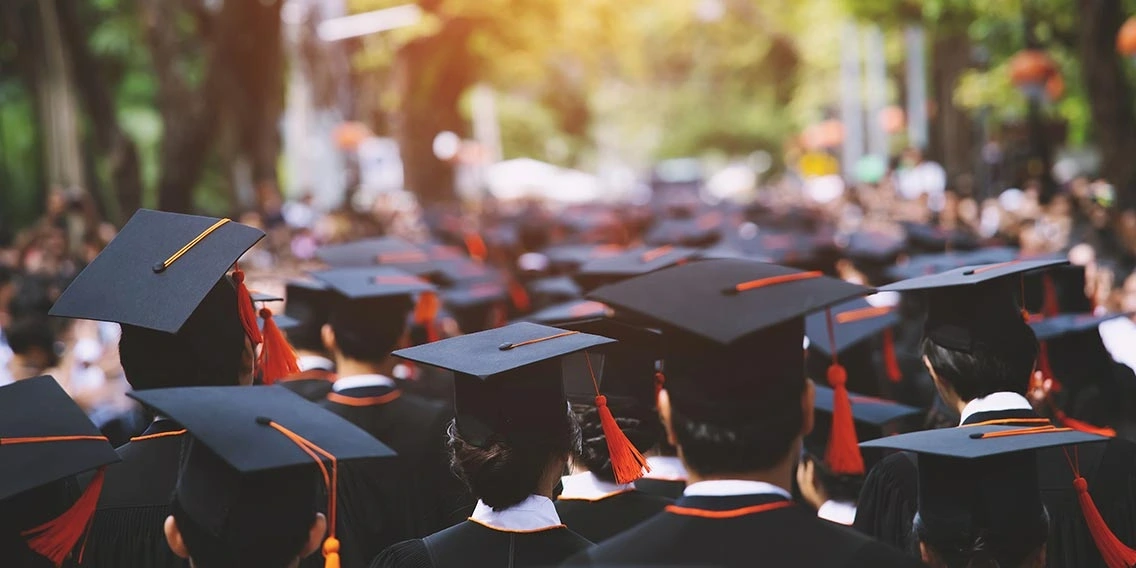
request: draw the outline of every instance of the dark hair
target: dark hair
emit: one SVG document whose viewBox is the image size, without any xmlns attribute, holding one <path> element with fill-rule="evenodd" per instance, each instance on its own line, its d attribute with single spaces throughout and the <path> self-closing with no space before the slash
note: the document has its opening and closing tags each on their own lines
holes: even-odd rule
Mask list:
<svg viewBox="0 0 1136 568">
<path fill-rule="evenodd" d="M 1042 514 L 1033 523 L 1016 525 L 1012 531 L 998 534 L 983 530 L 976 531 L 972 534 L 937 534 L 927 528 L 919 514 L 915 515 L 912 526 L 912 539 L 915 550 L 920 543 L 928 547 L 937 560 L 949 568 L 1013 568 L 1021 566 L 1029 557 L 1046 544 L 1049 533 L 1049 516 L 1043 507 Z"/>
<path fill-rule="evenodd" d="M 615 481 L 606 438 L 603 431 L 597 408 L 593 406 L 575 406 L 575 412 L 580 426 L 582 441 L 579 458 L 583 465 L 599 479 L 610 482 Z M 617 424 L 631 442 L 642 454 L 656 447 L 661 437 L 662 427 L 657 415 L 653 411 L 643 410 L 633 402 L 625 402 L 615 397 L 607 399 Z"/>
<path fill-rule="evenodd" d="M 317 513 L 313 500 L 309 515 L 272 515 L 272 519 L 258 518 L 230 519 L 221 537 L 214 536 L 187 514 L 176 497 L 171 503 L 171 511 L 195 568 L 280 568 L 286 566 L 300 555 L 308 541 L 309 533 Z M 288 498 L 298 498 L 289 494 Z"/>
<path fill-rule="evenodd" d="M 289 342 L 294 348 L 307 351 L 326 354 L 326 349 L 323 343 L 321 332 L 321 325 L 314 325 L 305 323 L 286 330 L 284 332 Z"/>
<path fill-rule="evenodd" d="M 24 317 L 13 322 L 5 332 L 8 344 L 14 354 L 25 355 L 35 350 L 41 351 L 46 357 L 46 367 L 53 367 L 59 362 L 55 349 L 56 336 L 50 325 L 43 317 Z"/>
<path fill-rule="evenodd" d="M 843 475 L 834 473 L 827 465 L 822 457 L 814 455 L 810 451 L 801 458 L 814 464 L 814 478 L 824 490 L 828 498 L 835 501 L 850 502 L 857 503 L 864 481 L 864 475 Z"/>
<path fill-rule="evenodd" d="M 81 493 L 78 483 L 74 475 L 15 494 L 0 501 L 0 556 L 4 561 L 6 566 L 15 566 L 23 568 L 54 568 L 54 563 L 29 548 L 27 541 L 21 532 L 56 518 L 65 512 L 72 506 Z"/>
<path fill-rule="evenodd" d="M 337 347 L 345 358 L 377 364 L 384 361 L 397 346 L 407 326 L 407 317 L 411 308 L 410 298 L 401 297 L 396 299 L 338 300 L 332 309 L 328 319 L 334 333 Z"/>
<path fill-rule="evenodd" d="M 1023 324 L 1021 333 L 1004 334 L 997 343 L 976 343 L 969 353 L 945 348 L 928 337 L 923 338 L 922 351 L 940 379 L 949 384 L 964 401 L 970 401 L 997 392 L 1012 392 L 1024 395 L 1027 393 L 1038 353 L 1038 343 L 1032 330 Z"/>
<path fill-rule="evenodd" d="M 572 425 L 563 431 L 567 434 L 554 438 L 546 438 L 542 443 L 514 444 L 494 434 L 484 446 L 476 446 L 465 441 L 458 430 L 456 420 L 452 420 L 447 431 L 452 470 L 467 486 L 474 496 L 495 510 L 501 510 L 518 504 L 537 491 L 539 483 L 552 459 L 577 453 L 581 433 L 570 410 L 566 415 L 566 421 Z"/>
<path fill-rule="evenodd" d="M 786 404 L 797 411 L 787 408 L 789 414 L 797 414 L 795 421 L 785 416 L 783 411 L 781 420 L 763 420 L 729 426 L 691 420 L 672 410 L 672 427 L 685 462 L 694 471 L 702 475 L 732 474 L 770 469 L 787 455 L 801 428 L 800 403 L 799 399 Z"/>
<path fill-rule="evenodd" d="M 129 383 L 136 390 L 154 388 L 192 386 L 225 386 L 238 384 L 246 342 L 246 336 L 238 315 L 235 290 L 227 278 L 223 278 L 214 287 L 177 333 L 172 334 L 124 324 L 119 345 L 121 363 Z"/>
</svg>

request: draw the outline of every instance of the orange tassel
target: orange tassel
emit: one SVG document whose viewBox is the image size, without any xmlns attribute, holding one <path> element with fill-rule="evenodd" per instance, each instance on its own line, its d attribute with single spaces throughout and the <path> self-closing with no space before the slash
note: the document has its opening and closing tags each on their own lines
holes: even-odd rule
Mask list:
<svg viewBox="0 0 1136 568">
<path fill-rule="evenodd" d="M 1136 563 L 1136 551 L 1126 545 L 1115 536 L 1105 522 L 1088 492 L 1087 481 L 1078 473 L 1073 482 L 1081 510 L 1092 537 L 1106 565 L 1110 568 L 1132 568 Z"/>
<path fill-rule="evenodd" d="M 1060 409 L 1054 408 L 1055 414 L 1058 421 L 1065 427 L 1071 428 L 1078 431 L 1109 437 L 1115 437 L 1116 433 L 1115 429 L 1108 427 L 1099 427 L 1084 421 L 1069 417 Z"/>
<path fill-rule="evenodd" d="M 468 252 L 471 257 L 479 261 L 483 261 L 487 258 L 488 254 L 487 246 L 481 236 L 476 232 L 467 232 L 464 237 L 464 241 Z"/>
<path fill-rule="evenodd" d="M 263 340 L 259 327 L 255 308 L 251 299 L 251 296 L 245 284 L 245 273 L 237 266 L 232 275 L 233 279 L 236 284 L 236 290 L 239 316 L 243 327 L 247 336 L 255 346 L 260 344 Z"/>
<path fill-rule="evenodd" d="M 1063 387 L 1059 380 L 1055 377 L 1049 362 L 1047 344 L 1045 341 L 1039 342 L 1038 361 L 1038 366 L 1044 378 L 1051 380 L 1050 392 L 1060 392 Z"/>
<path fill-rule="evenodd" d="M 827 379 L 834 392 L 831 433 L 825 456 L 826 463 L 833 472 L 840 475 L 862 475 L 865 471 L 864 462 L 859 450 L 855 429 L 850 398 L 846 387 L 847 375 L 845 368 L 838 363 L 835 363 L 828 368 Z"/>
<path fill-rule="evenodd" d="M 528 312 L 531 306 L 530 299 L 526 290 L 521 283 L 514 279 L 510 281 L 508 290 L 513 307 L 520 312 Z"/>
<path fill-rule="evenodd" d="M 417 325 L 425 326 L 436 319 L 440 308 L 440 301 L 436 293 L 432 291 L 425 291 L 420 293 L 413 315 L 413 320 Z"/>
<path fill-rule="evenodd" d="M 294 350 L 276 324 L 271 310 L 267 308 L 262 308 L 259 313 L 264 320 L 263 341 L 258 359 L 257 366 L 261 373 L 261 378 L 264 384 L 272 384 L 279 380 L 300 372 L 300 370 Z"/>
<path fill-rule="evenodd" d="M 1045 316 L 1050 317 L 1057 315 L 1060 309 L 1055 285 L 1050 274 L 1044 274 L 1042 278 L 1043 290 L 1043 299 L 1042 312 Z"/>
<path fill-rule="evenodd" d="M 88 527 L 93 516 L 103 485 L 105 468 L 100 468 L 80 497 L 70 508 L 58 517 L 36 527 L 21 532 L 21 536 L 25 537 L 29 549 L 48 559 L 56 566 L 61 566 Z"/>
<path fill-rule="evenodd" d="M 607 404 L 607 398 L 602 395 L 597 395 L 595 400 L 602 427 L 608 448 L 613 471 L 617 482 L 621 484 L 630 483 L 642 477 L 645 471 L 650 471 L 646 459 L 629 440 L 619 427 Z"/>
<path fill-rule="evenodd" d="M 325 561 L 324 568 L 340 568 L 339 545 L 339 541 L 334 537 L 329 537 L 324 541 L 323 548 L 323 553 Z"/>
<path fill-rule="evenodd" d="M 899 366 L 895 350 L 893 329 L 889 328 L 883 331 L 882 338 L 883 344 L 882 349 L 886 373 L 889 380 L 893 383 L 899 383 L 902 379 L 902 372 Z"/>
</svg>

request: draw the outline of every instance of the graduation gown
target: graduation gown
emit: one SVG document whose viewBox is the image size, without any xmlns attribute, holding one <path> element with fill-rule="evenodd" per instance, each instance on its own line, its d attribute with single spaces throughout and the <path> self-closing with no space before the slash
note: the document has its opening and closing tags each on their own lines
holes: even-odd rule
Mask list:
<svg viewBox="0 0 1136 568">
<path fill-rule="evenodd" d="M 681 497 L 687 484 L 686 471 L 679 458 L 672 456 L 651 456 L 646 459 L 651 470 L 647 475 L 634 482 L 635 490 L 651 495 L 673 500 Z"/>
<path fill-rule="evenodd" d="M 332 390 L 332 384 L 335 379 L 335 372 L 324 369 L 311 369 L 280 379 L 277 384 L 296 393 L 310 401 L 317 402 L 324 400 Z"/>
<path fill-rule="evenodd" d="M 887 457 L 869 472 L 861 494 L 854 528 L 880 541 L 904 548 L 913 553 L 916 549 L 910 541 L 911 521 L 917 511 L 918 469 L 913 455 L 898 453 Z M 1050 448 L 1037 451 L 1039 481 L 1043 500 L 1050 517 L 1050 535 L 1047 545 L 1047 564 L 1052 567 L 1105 567 L 1087 528 L 1072 483 L 1074 477 L 1063 448 Z M 1130 547 L 1136 545 L 1136 445 L 1124 440 L 1114 439 L 1107 442 L 1081 445 L 1076 450 L 1081 472 L 1088 483 L 1090 493 L 1103 518 L 1116 536 Z M 1004 410 L 975 413 L 964 420 L 963 425 L 1004 423 L 1022 427 L 1049 424 L 1048 420 L 1029 410 Z"/>
<path fill-rule="evenodd" d="M 399 541 L 426 536 L 461 521 L 468 516 L 473 501 L 464 485 L 451 471 L 445 441 L 445 431 L 452 414 L 441 404 L 423 399 L 388 385 L 345 389 L 330 393 L 320 405 L 350 421 L 396 451 L 399 455 L 394 458 L 341 465 L 339 475 L 339 507 L 338 512 L 342 562 L 345 567 L 364 566 L 382 550 Z"/>
<path fill-rule="evenodd" d="M 99 568 L 141 567 L 154 568 L 185 568 L 189 563 L 171 553 L 163 529 L 166 517 L 170 514 L 170 502 L 176 486 L 183 445 L 187 439 L 181 426 L 172 421 L 161 419 L 152 423 L 145 432 L 117 450 L 122 461 L 107 468 L 96 512 L 93 518 L 83 557 L 83 566 Z"/>
<path fill-rule="evenodd" d="M 470 566 L 507 566 L 516 568 L 557 566 L 567 558 L 588 548 L 593 544 L 560 523 L 551 502 L 547 498 L 532 496 L 519 506 L 495 514 L 481 502 L 469 520 L 424 538 L 399 543 L 382 552 L 371 564 L 372 568 L 464 568 Z M 499 517 L 500 522 L 485 518 L 486 513 L 489 517 Z M 545 522 L 535 522 L 543 518 Z"/>
<path fill-rule="evenodd" d="M 652 518 L 570 559 L 567 566 L 644 566 L 648 565 L 746 567 L 891 567 L 920 566 L 919 562 L 847 528 L 817 518 L 811 509 L 797 505 L 778 494 L 756 494 L 725 496 L 684 496 Z"/>
<path fill-rule="evenodd" d="M 591 473 L 575 474 L 564 479 L 564 490 L 556 502 L 556 510 L 565 525 L 591 542 L 599 543 L 650 518 L 664 509 L 674 500 L 637 491 L 631 484 L 623 486 L 598 480 Z"/>
</svg>

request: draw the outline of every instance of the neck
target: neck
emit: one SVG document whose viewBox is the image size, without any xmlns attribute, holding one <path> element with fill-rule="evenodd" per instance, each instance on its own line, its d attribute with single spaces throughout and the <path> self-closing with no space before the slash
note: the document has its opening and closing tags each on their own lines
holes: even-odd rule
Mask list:
<svg viewBox="0 0 1136 568">
<path fill-rule="evenodd" d="M 792 451 L 783 460 L 773 467 L 765 470 L 742 472 L 706 474 L 700 473 L 683 458 L 682 461 L 688 472 L 688 485 L 703 481 L 724 480 L 758 481 L 771 484 L 792 493 L 792 481 L 796 466 L 796 460 L 791 458 L 799 453 L 799 444 L 795 444 Z"/>
<path fill-rule="evenodd" d="M 387 376 L 393 376 L 394 361 L 390 358 L 385 359 L 380 363 L 374 363 L 347 358 L 339 355 L 336 359 L 336 367 L 338 376 L 345 377 L 360 375 L 375 374 Z"/>
</svg>

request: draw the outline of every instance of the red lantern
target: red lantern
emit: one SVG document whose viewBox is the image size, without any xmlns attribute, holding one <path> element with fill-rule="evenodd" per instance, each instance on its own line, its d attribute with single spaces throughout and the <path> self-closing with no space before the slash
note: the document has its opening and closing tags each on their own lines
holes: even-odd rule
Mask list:
<svg viewBox="0 0 1136 568">
<path fill-rule="evenodd" d="M 1131 57 L 1136 55 L 1136 16 L 1129 18 L 1122 26 L 1119 31 L 1117 37 L 1117 46 L 1118 52 L 1125 56 Z"/>
<path fill-rule="evenodd" d="M 879 122 L 881 127 L 889 134 L 896 134 L 903 130 L 905 123 L 905 114 L 903 109 L 895 105 L 891 105 L 883 109 L 879 116 Z"/>
</svg>

